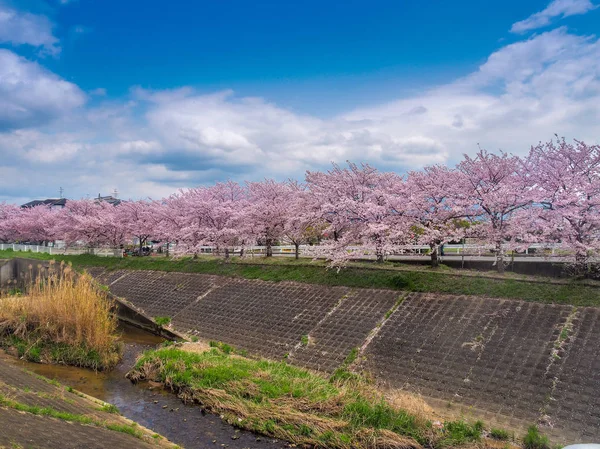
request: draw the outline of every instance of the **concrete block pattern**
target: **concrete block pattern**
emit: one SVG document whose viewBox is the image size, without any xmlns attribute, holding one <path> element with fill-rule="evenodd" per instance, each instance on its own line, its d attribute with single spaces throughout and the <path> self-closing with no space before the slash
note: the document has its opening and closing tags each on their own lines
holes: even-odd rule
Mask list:
<svg viewBox="0 0 600 449">
<path fill-rule="evenodd" d="M 507 416 L 536 421 L 553 380 L 545 373 L 551 361 L 553 344 L 571 309 L 567 306 L 556 306 L 486 298 L 476 298 L 445 295 L 422 295 L 412 294 L 397 310 L 376 337 L 367 350 L 367 366 L 379 377 L 395 387 L 409 389 L 437 399 L 458 402 Z"/>
<path fill-rule="evenodd" d="M 171 316 L 174 329 L 196 335 L 206 340 L 222 341 L 253 354 L 277 360 L 287 357 L 293 364 L 330 373 L 340 366 L 353 347 L 362 347 L 364 360 L 361 365 L 382 384 L 418 392 L 442 404 L 451 402 L 480 411 L 486 419 L 492 417 L 500 422 L 523 423 L 548 422 L 556 427 L 544 430 L 560 438 L 581 441 L 600 439 L 600 309 L 586 308 L 575 311 L 573 307 L 490 298 L 346 288 L 287 282 L 271 282 L 197 274 L 141 271 L 107 271 L 100 269 L 91 272 L 116 295 L 125 298 L 152 317 Z M 390 317 L 380 324 L 402 295 L 403 301 Z M 568 341 L 561 343 L 561 332 L 571 326 Z M 308 345 L 302 344 L 303 336 L 308 336 Z"/>
<path fill-rule="evenodd" d="M 551 424 L 574 431 L 581 435 L 582 441 L 597 441 L 600 437 L 600 310 L 592 308 L 583 308 L 578 310 L 573 326 L 573 332 L 567 343 L 564 353 L 560 353 L 561 358 L 560 371 L 557 376 L 557 381 L 547 413 Z"/>
<path fill-rule="evenodd" d="M 300 341 L 339 300 L 349 290 L 345 288 L 330 288 L 312 285 L 297 284 L 288 282 L 274 283 L 262 281 L 231 279 L 229 282 L 213 290 L 200 300 L 192 304 L 173 321 L 175 325 L 206 339 L 223 341 L 263 356 L 280 359 L 290 352 Z"/>
<path fill-rule="evenodd" d="M 392 309 L 402 294 L 398 292 L 387 290 L 361 289 L 350 293 L 332 313 L 328 315 L 308 334 L 309 338 L 308 345 L 299 347 L 292 354 L 291 361 L 296 364 L 321 371 L 332 372 L 341 365 L 353 348 L 359 348 L 375 327 L 384 319 L 386 312 Z"/>
</svg>

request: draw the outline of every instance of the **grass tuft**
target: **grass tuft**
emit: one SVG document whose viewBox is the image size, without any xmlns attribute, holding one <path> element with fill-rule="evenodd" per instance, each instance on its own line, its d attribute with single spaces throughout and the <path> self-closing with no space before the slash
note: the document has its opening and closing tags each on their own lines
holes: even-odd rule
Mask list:
<svg viewBox="0 0 600 449">
<path fill-rule="evenodd" d="M 528 428 L 527 433 L 523 439 L 523 444 L 525 449 L 550 449 L 551 447 L 548 438 L 540 433 L 538 428 L 533 425 Z"/>
<path fill-rule="evenodd" d="M 168 326 L 171 322 L 171 317 L 165 316 L 158 316 L 154 318 L 155 323 L 160 327 L 164 327 Z"/>
</svg>

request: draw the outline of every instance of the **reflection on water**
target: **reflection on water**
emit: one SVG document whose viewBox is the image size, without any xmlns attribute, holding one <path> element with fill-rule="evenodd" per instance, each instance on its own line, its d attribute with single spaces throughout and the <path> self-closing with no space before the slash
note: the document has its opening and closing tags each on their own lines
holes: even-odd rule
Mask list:
<svg viewBox="0 0 600 449">
<path fill-rule="evenodd" d="M 130 383 L 124 377 L 129 368 L 133 365 L 137 356 L 145 350 L 152 348 L 164 341 L 164 339 L 125 323 L 120 323 L 121 339 L 124 345 L 124 355 L 123 360 L 114 370 L 107 372 L 97 372 L 87 369 L 61 365 L 40 364 L 18 360 L 16 364 L 45 377 L 56 380 L 79 391 L 107 402 L 117 399 L 124 387 L 131 387 Z"/>
<path fill-rule="evenodd" d="M 147 382 L 134 385 L 124 377 L 134 363 L 139 354 L 160 344 L 164 339 L 132 326 L 123 323 L 120 325 L 122 334 L 121 339 L 124 345 L 123 360 L 110 372 L 94 372 L 90 370 L 68 366 L 40 364 L 22 361 L 2 354 L 1 358 L 8 358 L 16 365 L 59 382 L 87 394 L 117 406 L 123 415 L 164 436 L 173 442 L 187 448 L 203 448 L 226 447 L 234 449 L 239 448 L 283 448 L 289 445 L 267 438 L 258 438 L 255 434 L 237 430 L 225 423 L 217 416 L 203 413 L 199 407 L 184 405 L 174 394 L 159 388 L 152 388 Z"/>
</svg>

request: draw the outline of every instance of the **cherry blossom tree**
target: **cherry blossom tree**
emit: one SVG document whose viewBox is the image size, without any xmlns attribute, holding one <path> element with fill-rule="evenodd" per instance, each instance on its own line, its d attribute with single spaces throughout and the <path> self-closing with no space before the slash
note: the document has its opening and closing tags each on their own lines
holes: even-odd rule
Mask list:
<svg viewBox="0 0 600 449">
<path fill-rule="evenodd" d="M 366 251 L 374 254 L 378 262 L 382 262 L 387 255 L 395 250 L 404 237 L 403 214 L 403 207 L 398 207 L 400 203 L 392 199 L 400 193 L 403 180 L 393 173 L 381 173 L 366 164 L 359 166 L 349 162 L 346 169 L 334 164 L 332 169 L 325 173 L 307 172 L 306 179 L 319 217 L 329 224 L 327 231 L 335 237 L 317 250 L 335 264 L 343 264 L 348 260 L 357 256 L 356 251 Z M 362 246 L 357 250 L 351 248 L 358 245 Z"/>
<path fill-rule="evenodd" d="M 160 218 L 155 212 L 154 203 L 151 201 L 140 200 L 138 201 L 125 201 L 114 207 L 113 212 L 117 219 L 117 222 L 123 226 L 126 235 L 133 239 L 137 240 L 139 248 L 139 254 L 142 255 L 142 249 L 147 243 L 149 238 L 156 234 L 157 223 Z"/>
<path fill-rule="evenodd" d="M 506 248 L 509 243 L 514 243 L 527 234 L 526 221 L 520 219 L 519 211 L 531 205 L 536 197 L 527 176 L 527 170 L 520 158 L 502 152 L 498 155 L 480 149 L 474 158 L 464 155 L 464 160 L 458 164 L 457 169 L 461 176 L 459 189 L 463 192 L 464 200 L 475 208 L 471 218 L 476 225 L 474 229 L 478 236 L 482 237 L 493 244 L 496 257 L 497 270 L 502 273 L 505 267 L 504 258 Z"/>
<path fill-rule="evenodd" d="M 259 182 L 247 182 L 248 199 L 249 203 L 246 209 L 245 215 L 248 225 L 248 232 L 253 235 L 257 242 L 264 244 L 266 248 L 266 257 L 270 257 L 273 255 L 272 246 L 283 236 L 287 219 L 288 210 L 285 203 L 290 199 L 291 192 L 288 185 L 269 179 Z"/>
<path fill-rule="evenodd" d="M 60 211 L 51 209 L 48 205 L 39 205 L 31 208 L 23 208 L 15 215 L 13 223 L 16 229 L 19 240 L 39 243 L 46 245 L 55 239 L 57 219 Z"/>
<path fill-rule="evenodd" d="M 0 242 L 11 242 L 17 239 L 18 233 L 17 235 L 18 229 L 17 231 L 16 224 L 17 218 L 21 211 L 19 207 L 2 202 L 0 205 Z"/>
<path fill-rule="evenodd" d="M 67 202 L 65 206 L 60 212 L 56 227 L 56 234 L 58 238 L 65 240 L 68 246 L 82 243 L 90 248 L 108 246 L 115 248 L 127 241 L 126 228 L 122 216 L 118 212 L 116 206 L 106 202 L 90 200 L 72 200 Z"/>
<path fill-rule="evenodd" d="M 399 201 L 407 203 L 408 214 L 413 222 L 412 226 L 415 231 L 415 241 L 419 244 L 430 246 L 431 267 L 439 267 L 439 261 L 438 257 L 440 245 L 464 236 L 466 219 L 473 214 L 472 205 L 468 201 L 462 189 L 465 184 L 462 172 L 440 165 L 426 167 L 421 171 L 413 171 L 409 173 L 405 189 L 406 195 L 400 195 Z"/>
<path fill-rule="evenodd" d="M 600 247 L 600 145 L 588 145 L 581 141 L 568 142 L 564 138 L 536 145 L 532 147 L 527 161 L 532 180 L 535 185 L 538 203 L 543 208 L 539 215 L 544 238 L 559 242 L 575 252 L 575 266 L 579 272 L 586 272 L 590 257 L 598 254 Z"/>
<path fill-rule="evenodd" d="M 245 222 L 244 215 L 248 205 L 247 195 L 245 189 L 235 182 L 230 181 L 223 183 L 218 183 L 204 190 L 203 200 L 196 205 L 202 215 L 201 225 L 204 229 L 205 243 L 214 246 L 218 254 L 223 250 L 225 258 L 229 257 L 231 248 L 237 245 L 243 245 L 248 238 L 248 232 Z"/>
<path fill-rule="evenodd" d="M 308 242 L 311 237 L 315 237 L 319 232 L 319 221 L 318 216 L 315 212 L 310 203 L 311 199 L 309 195 L 305 184 L 298 183 L 297 181 L 289 180 L 287 186 L 289 191 L 287 200 L 285 201 L 286 215 L 283 230 L 283 235 L 285 239 L 294 245 L 295 251 L 295 259 L 299 259 L 299 251 L 300 245 Z"/>
</svg>

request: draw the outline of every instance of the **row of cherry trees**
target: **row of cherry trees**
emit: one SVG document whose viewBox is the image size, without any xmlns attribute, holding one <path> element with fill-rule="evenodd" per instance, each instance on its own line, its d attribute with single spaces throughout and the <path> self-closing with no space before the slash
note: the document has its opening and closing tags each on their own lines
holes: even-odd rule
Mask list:
<svg viewBox="0 0 600 449">
<path fill-rule="evenodd" d="M 42 206 L 26 209 L 0 203 L 0 241 L 46 241 L 63 240 L 70 244 L 117 247 L 137 239 L 142 247 L 149 239 L 175 243 L 177 252 L 197 254 L 201 246 L 211 245 L 227 257 L 231 248 L 259 244 L 266 246 L 267 256 L 272 255 L 272 246 L 279 242 L 287 242 L 296 246 L 296 257 L 301 244 L 311 241 L 311 256 L 328 258 L 334 264 L 342 264 L 356 255 L 356 251 L 373 253 L 379 261 L 408 244 L 429 245 L 433 265 L 437 265 L 439 248 L 444 243 L 468 237 L 476 238 L 492 246 L 497 256 L 498 270 L 503 271 L 505 250 L 526 246 L 534 241 L 559 243 L 574 254 L 577 264 L 585 264 L 600 248 L 600 146 L 558 139 L 532 147 L 526 158 L 481 150 L 473 157 L 465 156 L 455 168 L 436 165 L 404 175 L 379 171 L 367 165 L 334 166 L 328 172 L 308 171 L 304 182 L 267 180 L 242 184 L 227 182 L 181 191 L 161 200 L 128 201 L 116 206 L 93 200 L 68 201 L 64 209 L 54 210 Z"/>
</svg>

